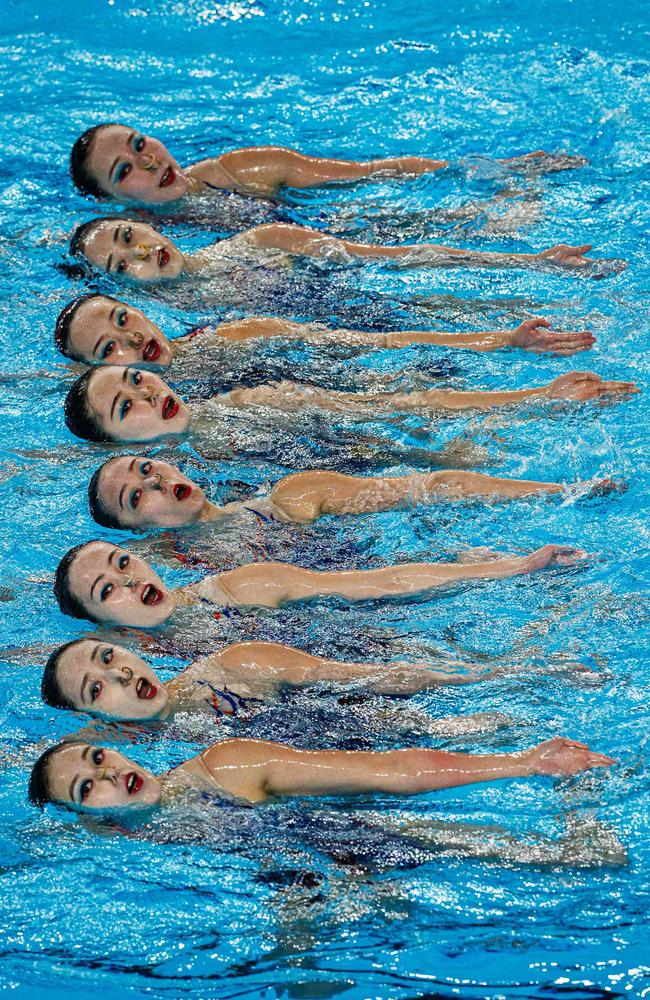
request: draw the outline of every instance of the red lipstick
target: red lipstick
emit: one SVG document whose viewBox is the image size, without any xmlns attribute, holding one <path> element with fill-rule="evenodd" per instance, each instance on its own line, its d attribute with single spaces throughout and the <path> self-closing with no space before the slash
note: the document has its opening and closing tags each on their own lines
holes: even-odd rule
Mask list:
<svg viewBox="0 0 650 1000">
<path fill-rule="evenodd" d="M 157 341 L 153 338 L 152 338 L 146 342 L 143 351 L 143 361 L 156 361 L 160 356 L 161 352 L 161 348 Z"/>
<path fill-rule="evenodd" d="M 161 270 L 168 264 L 170 259 L 170 255 L 167 249 L 163 247 L 161 247 L 158 252 L 157 259 L 158 257 L 158 265 Z"/>
<path fill-rule="evenodd" d="M 177 501 L 182 501 L 186 499 L 191 495 L 192 489 L 189 485 L 183 484 L 175 484 L 172 490 L 173 494 Z"/>
<path fill-rule="evenodd" d="M 147 584 L 141 594 L 141 602 L 148 606 L 154 606 L 160 603 L 164 597 L 163 592 L 152 584 Z"/>
<path fill-rule="evenodd" d="M 162 411 L 162 416 L 163 420 L 170 420 L 179 412 L 179 403 L 171 396 L 167 396 L 163 402 Z"/>
</svg>

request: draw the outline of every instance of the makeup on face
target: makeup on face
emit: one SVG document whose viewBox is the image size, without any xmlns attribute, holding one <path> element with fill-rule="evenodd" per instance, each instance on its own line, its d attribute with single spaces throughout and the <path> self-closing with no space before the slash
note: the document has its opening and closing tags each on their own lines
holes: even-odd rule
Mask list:
<svg viewBox="0 0 650 1000">
<path fill-rule="evenodd" d="M 127 456 L 109 460 L 102 468 L 97 485 L 98 495 L 103 507 L 125 527 L 175 527 L 192 523 L 198 520 L 206 502 L 204 491 L 170 464 L 143 456 L 135 457 Z"/>
<path fill-rule="evenodd" d="M 48 783 L 53 797 L 56 802 L 82 812 L 110 812 L 151 808 L 160 802 L 161 783 L 152 773 L 131 761 L 115 750 L 75 743 L 61 749 L 51 758 L 48 768 Z"/>
<path fill-rule="evenodd" d="M 167 689 L 147 663 L 128 650 L 114 644 L 89 639 L 72 644 L 59 657 L 56 670 L 56 679 L 61 692 L 76 709 L 97 717 L 121 721 L 151 721 L 162 718 L 167 714 L 169 703 Z"/>
<path fill-rule="evenodd" d="M 122 365 L 140 365 L 163 367 L 170 364 L 173 356 L 171 344 L 156 324 L 150 320 L 138 309 L 123 302 L 104 296 L 94 296 L 76 309 L 71 322 L 69 332 L 69 344 L 73 355 L 89 364 Z"/>
<path fill-rule="evenodd" d="M 98 541 L 89 543 L 80 550 L 69 569 L 69 587 L 87 612 L 90 620 L 139 627 L 153 627 L 162 623 L 172 614 L 176 606 L 176 598 L 152 569 L 142 560 L 119 547 Z"/>
<path fill-rule="evenodd" d="M 83 240 L 82 251 L 88 261 L 103 272 L 137 282 L 152 282 L 170 280 L 178 277 L 184 269 L 184 257 L 171 241 L 146 224 L 126 219 L 106 219 L 96 222 Z"/>
<path fill-rule="evenodd" d="M 147 441 L 168 435 L 182 434 L 189 428 L 191 417 L 189 409 L 172 391 L 163 380 L 153 373 L 130 368 L 107 366 L 96 370 L 88 385 L 88 401 L 102 427 L 113 440 L 130 441 Z"/>
<path fill-rule="evenodd" d="M 156 139 L 128 126 L 116 124 L 106 126 L 97 132 L 91 146 L 86 168 L 97 180 L 101 189 L 118 201 L 157 205 L 170 203 L 184 196 L 188 190 L 188 182 L 180 166 L 161 142 Z"/>
</svg>

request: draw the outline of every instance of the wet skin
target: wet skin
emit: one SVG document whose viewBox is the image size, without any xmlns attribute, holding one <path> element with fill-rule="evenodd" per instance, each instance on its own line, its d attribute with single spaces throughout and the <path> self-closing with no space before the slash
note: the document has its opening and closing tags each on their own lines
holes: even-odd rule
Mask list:
<svg viewBox="0 0 650 1000">
<path fill-rule="evenodd" d="M 137 308 L 105 296 L 97 296 L 81 304 L 75 312 L 69 329 L 69 347 L 74 357 L 89 364 L 142 365 L 161 367 L 171 364 L 173 353 L 170 343 L 160 329 Z"/>
<path fill-rule="evenodd" d="M 104 542 L 92 541 L 79 551 L 69 570 L 69 586 L 92 621 L 143 627 L 151 627 L 161 624 L 172 614 L 176 606 L 176 599 L 153 570 L 142 560 L 123 549 Z"/>
<path fill-rule="evenodd" d="M 167 435 L 183 434 L 189 428 L 191 417 L 189 409 L 183 401 L 175 395 L 165 382 L 152 372 L 114 366 L 107 366 L 95 370 L 88 386 L 88 402 L 102 427 L 113 441 L 149 441 Z"/>
<path fill-rule="evenodd" d="M 122 647 L 89 639 L 80 641 L 67 648 L 59 658 L 56 673 L 57 682 L 63 694 L 75 709 L 102 718 L 131 722 L 164 719 L 170 710 L 167 689 L 145 661 Z"/>
<path fill-rule="evenodd" d="M 161 142 L 124 125 L 116 124 L 101 128 L 93 139 L 86 162 L 87 169 L 94 177 L 103 191 L 119 201 L 163 204 L 175 201 L 187 193 L 189 185 L 182 169 Z"/>
<path fill-rule="evenodd" d="M 119 275 L 123 278 L 139 282 L 164 281 L 177 278 L 184 269 L 185 261 L 183 255 L 172 242 L 147 224 L 125 219 L 105 219 L 95 223 L 83 240 L 81 251 L 88 261 L 103 272 Z"/>
<path fill-rule="evenodd" d="M 126 456 L 113 459 L 104 464 L 99 476 L 98 491 L 103 506 L 117 518 L 122 525 L 135 528 L 154 527 L 175 527 L 188 524 L 199 520 L 207 499 L 202 489 L 168 463 L 141 457 Z"/>
<path fill-rule="evenodd" d="M 117 751 L 75 743 L 65 747 L 54 755 L 48 766 L 48 781 L 53 800 L 80 812 L 108 812 L 127 809 L 131 811 L 150 808 L 160 803 L 161 783 L 152 773 L 129 760 Z"/>
</svg>

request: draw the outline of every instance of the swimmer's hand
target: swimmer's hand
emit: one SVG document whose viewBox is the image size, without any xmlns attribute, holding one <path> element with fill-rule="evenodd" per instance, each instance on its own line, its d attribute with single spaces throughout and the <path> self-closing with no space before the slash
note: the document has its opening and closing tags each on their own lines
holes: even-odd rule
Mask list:
<svg viewBox="0 0 650 1000">
<path fill-rule="evenodd" d="M 604 380 L 596 374 L 591 372 L 571 372 L 554 379 L 546 388 L 543 394 L 552 399 L 577 400 L 581 401 L 599 398 L 614 397 L 625 397 L 640 393 L 640 389 L 633 382 Z"/>
<path fill-rule="evenodd" d="M 616 763 L 615 759 L 600 753 L 593 752 L 585 744 L 572 741 L 562 737 L 556 737 L 526 751 L 523 755 L 530 769 L 530 774 L 558 776 L 567 776 L 598 767 L 610 767 Z"/>
<path fill-rule="evenodd" d="M 548 544 L 533 552 L 525 558 L 528 572 L 542 569 L 552 566 L 570 566 L 582 561 L 587 558 L 587 553 L 583 550 L 572 546 L 557 544 Z"/>
<path fill-rule="evenodd" d="M 543 260 L 564 268 L 578 268 L 587 266 L 594 262 L 583 256 L 592 249 L 592 245 L 588 244 L 575 246 L 560 244 L 539 252 L 535 255 L 538 259 Z"/>
<path fill-rule="evenodd" d="M 574 333 L 550 330 L 551 322 L 541 316 L 525 321 L 511 333 L 509 343 L 510 347 L 536 353 L 551 353 L 561 356 L 568 356 L 591 349 L 596 340 L 591 332 L 586 330 Z"/>
</svg>

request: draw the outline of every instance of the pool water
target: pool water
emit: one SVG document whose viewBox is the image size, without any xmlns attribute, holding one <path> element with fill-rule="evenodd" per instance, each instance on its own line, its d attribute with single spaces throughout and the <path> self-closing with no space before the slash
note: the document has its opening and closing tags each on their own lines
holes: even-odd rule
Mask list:
<svg viewBox="0 0 650 1000">
<path fill-rule="evenodd" d="M 93 524 L 85 503 L 85 485 L 106 450 L 74 440 L 63 424 L 62 402 L 70 380 L 51 337 L 62 304 L 89 287 L 117 291 L 108 279 L 75 281 L 60 270 L 71 228 L 100 209 L 74 192 L 67 173 L 68 148 L 82 129 L 102 121 L 127 121 L 163 139 L 182 164 L 235 146 L 278 143 L 332 156 L 432 155 L 455 163 L 440 175 L 289 193 L 279 209 L 226 200 L 194 222 L 169 218 L 166 231 L 184 247 L 198 247 L 273 212 L 364 240 L 446 240 L 472 248 L 530 250 L 561 243 L 593 242 L 595 256 L 628 259 L 629 269 L 603 280 L 530 272 L 307 268 L 294 302 L 276 301 L 295 318 L 460 329 L 501 327 L 541 313 L 568 329 L 593 328 L 598 340 L 592 353 L 565 360 L 519 353 L 482 355 L 423 347 L 361 355 L 278 344 L 223 352 L 229 372 L 258 367 L 348 387 L 394 376 L 400 387 L 436 381 L 459 387 L 524 387 L 576 368 L 648 385 L 648 170 L 648 5 L 559 0 L 524 7 L 509 0 L 442 5 L 345 0 L 107 1 L 48 4 L 5 0 L 0 41 L 0 190 L 3 268 L 0 277 L 1 487 L 0 744 L 2 748 L 2 991 L 30 1000 L 46 996 L 124 998 L 345 997 L 351 1000 L 439 998 L 640 997 L 648 991 L 648 801 L 647 402 L 644 394 L 624 404 L 513 411 L 481 417 L 370 423 L 362 431 L 385 436 L 395 470 L 409 468 L 409 451 L 469 435 L 493 474 L 566 481 L 613 475 L 628 487 L 612 496 L 503 505 L 450 505 L 367 517 L 218 538 L 209 553 L 216 566 L 269 555 L 312 565 L 364 567 L 421 558 L 455 558 L 471 547 L 526 551 L 553 540 L 575 544 L 593 553 L 587 566 L 457 589 L 440 597 L 346 608 L 334 602 L 216 619 L 206 614 L 148 637 L 150 659 L 165 677 L 214 644 L 255 637 L 283 641 L 338 658 L 498 657 L 519 671 L 470 688 L 442 689 L 400 701 L 302 692 L 255 716 L 248 724 L 215 727 L 214 738 L 241 734 L 285 740 L 299 746 L 376 747 L 434 745 L 464 751 L 518 750 L 555 734 L 569 734 L 618 759 L 617 768 L 559 782 L 538 778 L 394 800 L 300 802 L 258 810 L 205 810 L 178 829 L 158 820 L 146 834 L 107 837 L 52 809 L 40 814 L 25 801 L 29 767 L 41 748 L 84 725 L 84 720 L 43 707 L 38 691 L 46 652 L 93 629 L 59 614 L 50 589 L 55 565 L 69 546 L 93 537 L 129 540 Z M 249 451 L 211 464 L 188 443 L 154 450 L 177 460 L 221 501 L 241 496 L 318 455 L 318 439 L 289 434 L 273 452 L 274 427 L 257 430 L 244 420 L 233 432 Z M 246 305 L 222 302 L 216 288 L 211 300 L 130 290 L 123 294 L 174 336 L 197 323 L 243 313 Z M 585 155 L 590 163 L 580 170 L 537 177 L 509 176 L 493 159 L 541 148 Z M 191 756 L 204 736 L 189 727 L 156 742 L 135 739 L 126 752 L 155 771 Z M 162 565 L 163 578 L 178 584 L 198 574 Z M 137 650 L 135 638 L 119 630 L 105 633 Z"/>
</svg>

